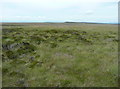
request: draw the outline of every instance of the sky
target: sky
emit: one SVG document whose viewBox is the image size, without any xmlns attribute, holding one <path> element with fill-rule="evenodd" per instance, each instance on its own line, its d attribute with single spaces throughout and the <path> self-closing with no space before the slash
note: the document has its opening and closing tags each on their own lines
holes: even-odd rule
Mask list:
<svg viewBox="0 0 120 89">
<path fill-rule="evenodd" d="M 0 2 L 0 12 L 1 22 L 64 22 L 68 21 L 73 22 L 90 22 L 107 23 L 117 23 L 118 21 L 118 1 L 120 0 L 3 0 L 1 1 Z"/>
</svg>

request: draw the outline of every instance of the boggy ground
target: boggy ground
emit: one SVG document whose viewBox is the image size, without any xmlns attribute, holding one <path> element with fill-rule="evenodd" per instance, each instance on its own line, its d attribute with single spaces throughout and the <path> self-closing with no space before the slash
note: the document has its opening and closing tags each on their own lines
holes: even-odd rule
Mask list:
<svg viewBox="0 0 120 89">
<path fill-rule="evenodd" d="M 118 74 L 118 38 L 117 25 L 94 24 L 62 23 L 34 23 L 28 24 L 23 23 L 19 24 L 14 23 L 10 24 L 9 23 L 5 24 L 4 22 L 3 27 L 3 31 L 2 35 L 3 39 L 2 44 L 2 48 L 3 54 L 2 52 L 3 68 L 3 87 L 17 87 L 15 86 L 24 87 L 40 87 L 44 86 L 48 87 L 52 86 L 52 87 L 56 86 L 61 87 L 67 87 L 71 86 L 76 87 L 97 87 L 101 86 L 106 87 L 104 86 L 110 87 L 117 86 Z"/>
</svg>

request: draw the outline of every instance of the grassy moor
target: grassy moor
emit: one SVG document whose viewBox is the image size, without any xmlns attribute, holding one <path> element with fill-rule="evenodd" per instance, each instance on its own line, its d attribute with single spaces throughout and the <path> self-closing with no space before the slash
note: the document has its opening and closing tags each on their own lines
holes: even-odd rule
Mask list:
<svg viewBox="0 0 120 89">
<path fill-rule="evenodd" d="M 99 86 L 108 87 L 114 87 L 118 86 L 118 32 L 117 25 L 107 24 L 101 24 L 79 23 L 69 23 L 65 22 L 67 23 L 3 23 L 2 42 L 2 60 L 3 70 L 2 68 L 3 74 L 3 87 L 59 87 L 101 87 Z"/>
</svg>

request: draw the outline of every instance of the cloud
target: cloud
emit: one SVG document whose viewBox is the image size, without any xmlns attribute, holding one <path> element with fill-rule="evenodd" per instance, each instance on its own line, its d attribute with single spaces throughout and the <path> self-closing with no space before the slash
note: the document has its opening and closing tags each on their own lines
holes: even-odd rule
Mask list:
<svg viewBox="0 0 120 89">
<path fill-rule="evenodd" d="M 57 3 L 64 2 L 64 3 L 69 2 L 69 3 L 74 2 L 72 3 L 77 2 L 118 2 L 120 0 L 2 0 L 2 2 L 7 2 L 20 3 L 27 3 L 25 2 L 30 3 L 45 3 L 49 2 L 47 3 L 53 2 Z"/>
<path fill-rule="evenodd" d="M 99 18 L 99 14 L 101 16 L 100 18 L 104 17 L 104 22 L 105 20 L 108 21 L 110 19 L 112 19 L 111 22 L 112 20 L 116 21 L 115 15 L 116 17 L 117 13 L 117 2 L 120 0 L 2 0 L 1 3 L 2 4 L 1 6 L 3 10 L 2 14 L 3 16 L 3 20 L 6 21 L 64 21 L 68 20 L 75 21 L 102 21 L 102 20 L 97 18 Z M 106 18 L 109 16 L 114 16 L 114 17 L 112 17 Z M 107 2 L 107 6 L 106 4 Z"/>
<path fill-rule="evenodd" d="M 92 10 L 88 10 L 88 12 L 87 10 L 85 14 L 88 15 L 92 15 L 94 12 Z"/>
</svg>

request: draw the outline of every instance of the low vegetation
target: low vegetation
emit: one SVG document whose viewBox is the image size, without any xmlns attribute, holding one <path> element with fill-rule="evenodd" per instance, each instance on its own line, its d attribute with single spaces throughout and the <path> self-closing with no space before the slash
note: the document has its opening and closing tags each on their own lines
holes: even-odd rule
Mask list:
<svg viewBox="0 0 120 89">
<path fill-rule="evenodd" d="M 40 87 L 44 86 L 53 87 L 57 86 L 58 87 L 67 87 L 71 86 L 76 87 L 94 87 L 105 86 L 109 87 L 113 86 L 114 87 L 118 85 L 117 81 L 118 77 L 118 50 L 118 41 L 117 26 L 115 25 L 88 24 L 69 23 L 59 24 L 49 24 L 51 23 L 43 24 L 25 24 L 23 23 L 22 25 L 16 24 L 6 24 L 8 25 L 3 24 L 3 31 L 2 38 L 3 36 L 2 46 L 3 76 L 3 87 L 11 87 L 9 86 L 16 87 L 16 86 L 23 87 Z"/>
</svg>

